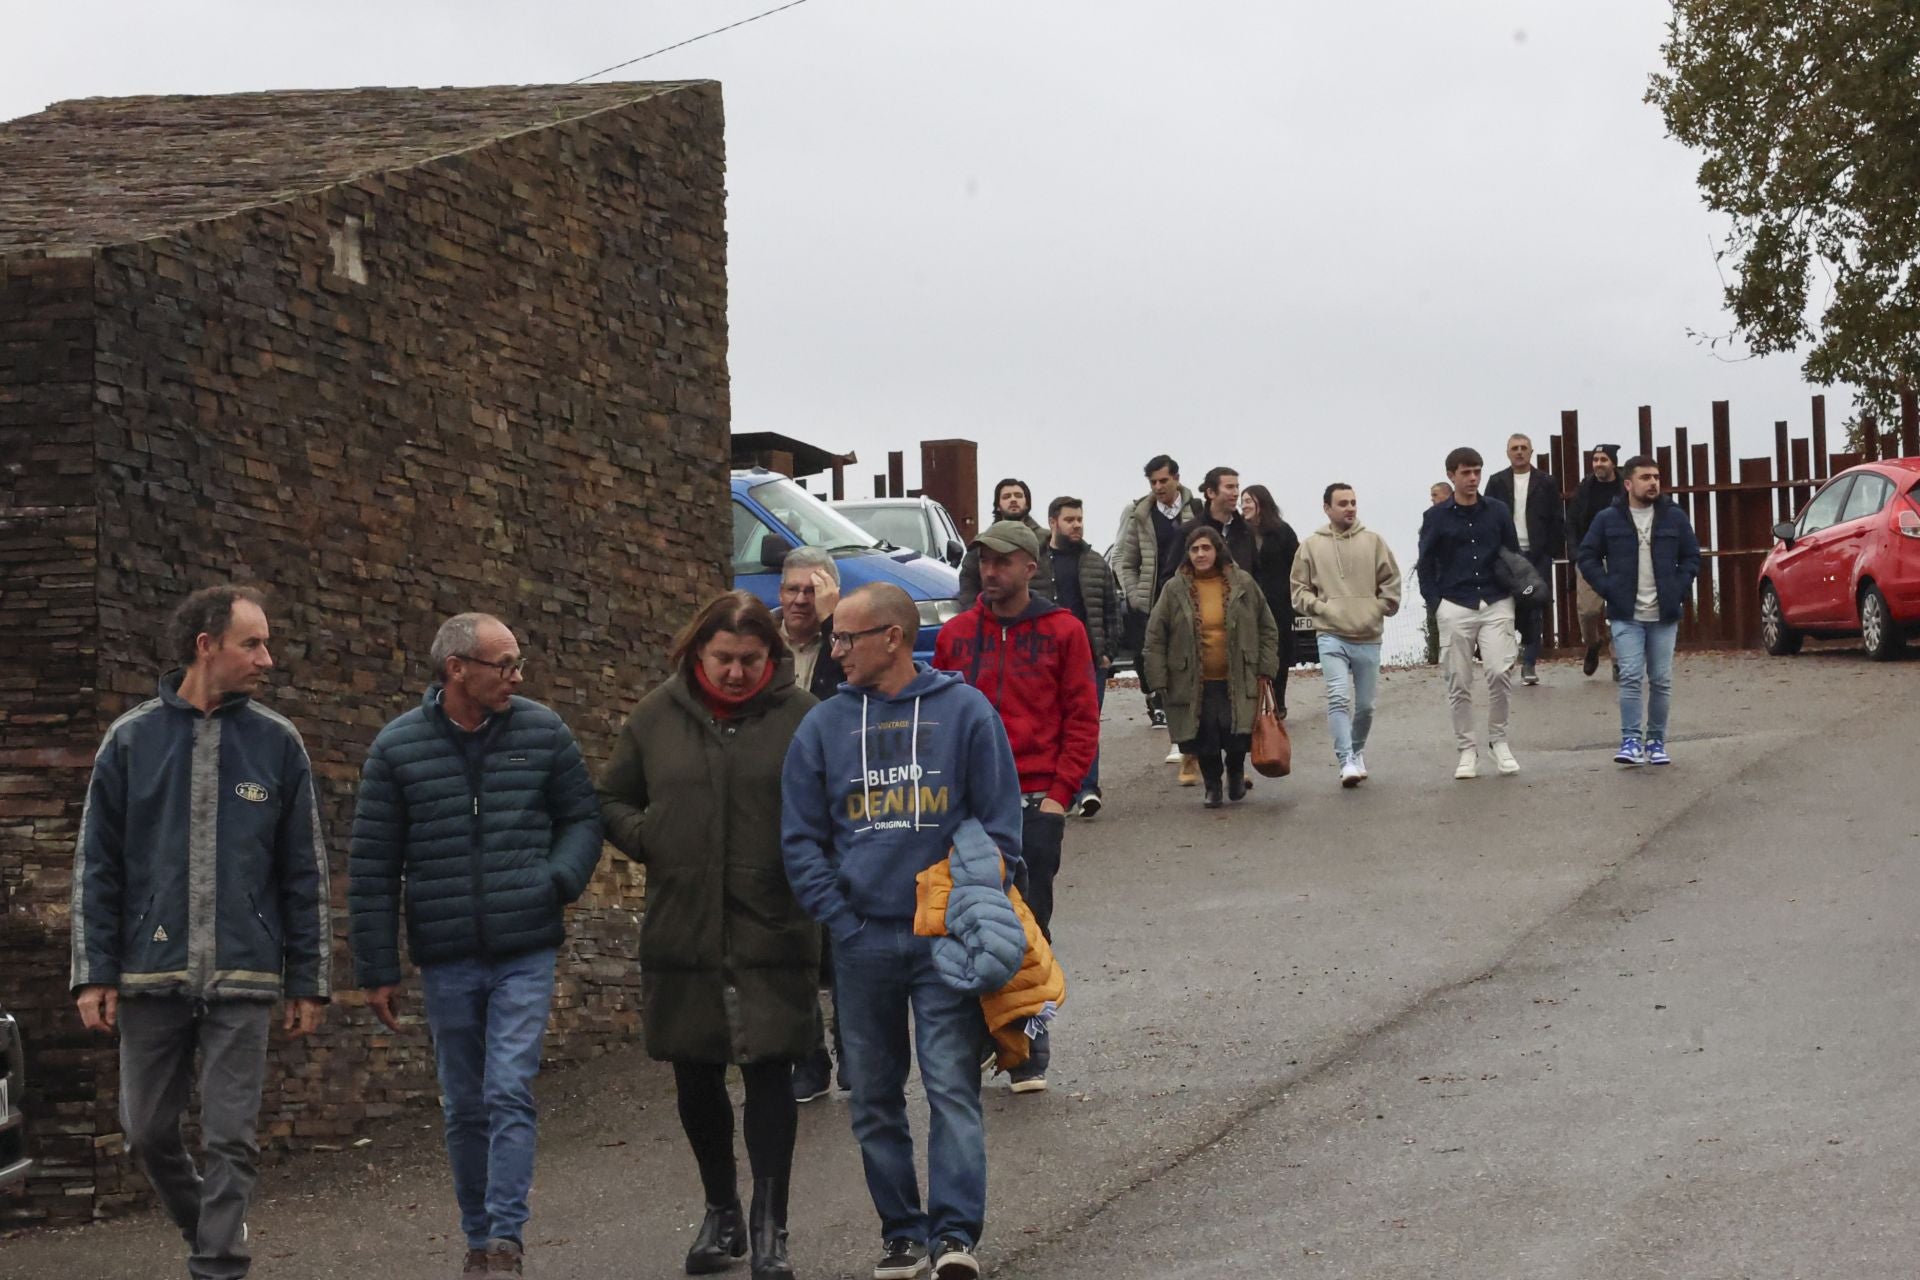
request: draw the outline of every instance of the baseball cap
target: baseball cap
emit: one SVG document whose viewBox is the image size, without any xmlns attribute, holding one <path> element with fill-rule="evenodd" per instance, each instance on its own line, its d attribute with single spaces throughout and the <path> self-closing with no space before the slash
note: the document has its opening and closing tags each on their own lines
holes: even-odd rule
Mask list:
<svg viewBox="0 0 1920 1280">
<path fill-rule="evenodd" d="M 994 523 L 977 535 L 974 540 L 974 545 L 983 546 L 1005 554 L 1022 551 L 1037 562 L 1039 555 L 1039 542 L 1033 531 L 1020 521 L 1002 520 Z"/>
</svg>

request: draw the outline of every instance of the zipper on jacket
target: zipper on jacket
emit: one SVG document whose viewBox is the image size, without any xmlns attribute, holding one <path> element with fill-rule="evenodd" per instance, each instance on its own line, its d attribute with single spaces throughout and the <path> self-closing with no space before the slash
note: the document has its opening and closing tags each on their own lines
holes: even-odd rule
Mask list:
<svg viewBox="0 0 1920 1280">
<path fill-rule="evenodd" d="M 482 759 L 478 766 L 470 760 L 466 764 L 471 797 L 469 852 L 473 920 L 477 945 L 482 955 L 489 953 L 484 907 L 484 881 L 483 866 L 484 844 L 481 794 L 485 752 L 483 747 Z"/>
</svg>

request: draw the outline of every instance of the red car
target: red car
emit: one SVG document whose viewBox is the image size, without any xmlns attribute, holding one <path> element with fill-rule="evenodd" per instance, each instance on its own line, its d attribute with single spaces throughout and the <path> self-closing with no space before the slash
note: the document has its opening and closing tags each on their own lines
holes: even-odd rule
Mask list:
<svg viewBox="0 0 1920 1280">
<path fill-rule="evenodd" d="M 1829 479 L 1793 520 L 1774 526 L 1777 541 L 1762 566 L 1759 578 L 1763 643 L 1771 655 L 1798 652 L 1804 636 L 1860 635 L 1869 657 L 1886 661 L 1898 655 L 1908 634 L 1920 628 L 1920 458 L 1903 458 L 1857 465 Z"/>
</svg>

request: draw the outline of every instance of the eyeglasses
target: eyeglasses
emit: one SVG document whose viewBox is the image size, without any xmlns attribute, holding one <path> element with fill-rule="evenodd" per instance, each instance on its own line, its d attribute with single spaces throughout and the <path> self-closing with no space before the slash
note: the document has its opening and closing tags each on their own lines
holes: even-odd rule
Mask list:
<svg viewBox="0 0 1920 1280">
<path fill-rule="evenodd" d="M 894 623 L 861 630 L 836 632 L 832 639 L 831 650 L 850 649 L 855 640 L 868 636 L 880 634 L 893 629 Z"/>
<path fill-rule="evenodd" d="M 495 669 L 502 677 L 510 677 L 524 671 L 525 660 L 522 656 L 495 661 L 486 661 L 472 655 L 462 654 L 453 655 L 475 665 Z"/>
</svg>

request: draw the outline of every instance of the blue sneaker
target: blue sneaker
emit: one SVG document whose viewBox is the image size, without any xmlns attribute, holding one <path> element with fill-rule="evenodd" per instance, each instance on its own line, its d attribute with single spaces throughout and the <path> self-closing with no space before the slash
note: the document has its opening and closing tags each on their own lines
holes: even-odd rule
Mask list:
<svg viewBox="0 0 1920 1280">
<path fill-rule="evenodd" d="M 1631 766 L 1640 766 L 1648 761 L 1640 739 L 1632 734 L 1623 737 L 1621 745 L 1613 758 L 1615 763 Z"/>
<path fill-rule="evenodd" d="M 1663 739 L 1650 739 L 1646 745 L 1646 762 L 1651 765 L 1662 766 L 1670 764 L 1672 760 L 1668 754 Z"/>
</svg>

